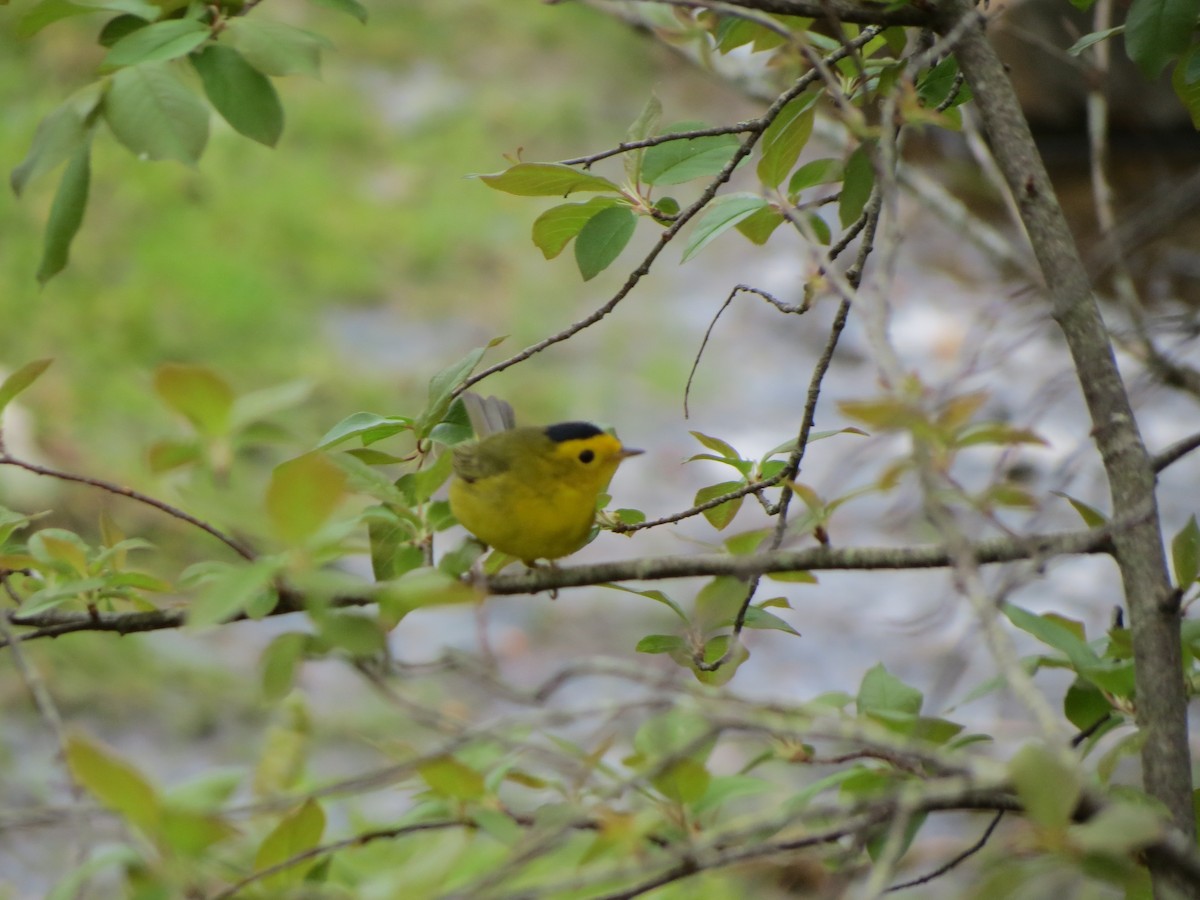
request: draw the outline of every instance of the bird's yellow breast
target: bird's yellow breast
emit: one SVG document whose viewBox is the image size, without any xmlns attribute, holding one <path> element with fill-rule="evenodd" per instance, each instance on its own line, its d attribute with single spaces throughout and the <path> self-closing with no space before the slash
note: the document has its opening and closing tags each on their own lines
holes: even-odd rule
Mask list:
<svg viewBox="0 0 1200 900">
<path fill-rule="evenodd" d="M 520 428 L 494 434 L 479 442 L 455 449 L 455 473 L 449 492 L 451 510 L 464 527 L 489 546 L 529 563 L 539 559 L 556 559 L 574 552 L 585 543 L 595 519 L 596 502 L 626 453 L 617 438 L 603 432 L 562 440 L 552 440 L 553 429 Z"/>
</svg>

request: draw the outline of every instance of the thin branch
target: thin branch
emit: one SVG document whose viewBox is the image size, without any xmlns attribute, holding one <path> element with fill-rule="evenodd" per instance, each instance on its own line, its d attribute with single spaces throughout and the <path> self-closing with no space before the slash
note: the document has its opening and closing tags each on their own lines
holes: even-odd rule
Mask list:
<svg viewBox="0 0 1200 900">
<path fill-rule="evenodd" d="M 739 134 L 754 131 L 757 127 L 757 119 L 748 122 L 668 133 L 635 141 L 621 142 L 613 148 L 593 154 L 559 161 L 561 165 L 580 166 L 586 169 L 599 161 L 631 151 L 648 148 L 675 141 L 731 134 Z"/>
<path fill-rule="evenodd" d="M 1189 453 L 1200 447 L 1200 432 L 1184 438 L 1169 446 L 1152 457 L 1152 465 L 1155 472 L 1160 472 Z"/>
<path fill-rule="evenodd" d="M 348 848 L 364 846 L 377 840 L 392 839 L 416 833 L 453 828 L 476 828 L 473 823 L 456 820 L 440 820 L 390 828 L 372 830 L 341 840 L 317 846 L 296 854 L 274 865 L 253 872 L 227 888 L 212 896 L 209 900 L 230 900 L 251 884 L 287 870 L 306 861 L 323 857 Z"/>
<path fill-rule="evenodd" d="M 22 469 L 31 473 L 60 480 L 82 484 L 133 500 L 156 509 L 202 530 L 219 540 L 247 560 L 252 560 L 256 557 L 249 548 L 207 523 L 174 506 L 133 489 L 100 479 L 75 474 L 31 463 L 4 453 L 0 455 L 0 465 L 7 465 Z"/>
<path fill-rule="evenodd" d="M 626 523 L 615 523 L 607 529 L 616 534 L 627 534 L 668 524 L 673 524 L 700 514 L 730 501 L 752 494 L 758 494 L 767 489 L 777 486 L 782 480 L 781 473 L 762 480 L 750 482 L 740 487 L 682 511 L 655 519 L 634 524 Z"/>
<path fill-rule="evenodd" d="M 56 703 L 38 669 L 27 659 L 10 623 L 5 615 L 0 614 L 0 637 L 9 645 L 14 665 L 29 692 L 42 719 L 53 736 L 58 749 L 59 760 L 68 784 L 72 803 L 68 810 L 68 818 L 72 825 L 75 839 L 80 839 L 88 820 L 83 805 L 83 792 L 67 762 L 68 738 L 64 721 Z M 5 574 L 0 576 L 4 589 L 15 603 L 19 600 Z M 75 853 L 79 852 L 81 848 L 75 847 Z"/>
<path fill-rule="evenodd" d="M 886 892 L 890 893 L 925 884 L 944 875 L 981 850 L 986 845 L 1005 814 L 1005 810 L 1001 809 L 997 811 L 982 835 L 975 843 L 936 869 L 922 876 L 887 887 Z"/>
<path fill-rule="evenodd" d="M 603 319 L 619 305 L 648 273 L 656 259 L 686 224 L 702 211 L 713 199 L 741 162 L 750 154 L 767 128 L 791 101 L 808 89 L 818 78 L 820 73 L 814 69 L 799 77 L 792 86 L 777 97 L 760 118 L 743 123 L 746 136 L 730 159 L 711 181 L 697 200 L 681 211 L 660 236 L 655 244 L 614 295 L 594 312 L 508 358 L 479 371 L 464 381 L 454 392 L 456 396 L 488 377 L 513 366 L 554 345 L 562 342 Z M 866 30 L 863 34 L 827 55 L 826 61 L 833 63 L 874 38 L 874 31 Z"/>
<path fill-rule="evenodd" d="M 685 419 L 689 417 L 688 399 L 697 368 L 719 318 L 730 305 L 738 293 L 750 293 L 761 297 L 782 313 L 799 315 L 807 312 L 810 306 L 808 302 L 797 305 L 783 303 L 768 292 L 739 282 L 731 291 L 711 321 L 704 335 L 695 357 L 685 385 L 683 410 Z"/>
</svg>

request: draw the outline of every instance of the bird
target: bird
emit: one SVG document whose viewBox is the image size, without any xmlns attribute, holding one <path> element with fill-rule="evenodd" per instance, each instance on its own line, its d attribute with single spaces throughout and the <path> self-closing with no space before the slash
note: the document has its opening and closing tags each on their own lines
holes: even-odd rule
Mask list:
<svg viewBox="0 0 1200 900">
<path fill-rule="evenodd" d="M 452 514 L 468 531 L 485 544 L 534 567 L 539 559 L 552 562 L 576 551 L 586 543 L 594 525 L 598 497 L 606 488 L 621 462 L 644 451 L 625 447 L 614 435 L 587 421 L 567 421 L 543 427 L 516 427 L 512 407 L 505 401 L 468 392 L 461 396 L 478 440 L 454 447 L 449 497 Z"/>
</svg>

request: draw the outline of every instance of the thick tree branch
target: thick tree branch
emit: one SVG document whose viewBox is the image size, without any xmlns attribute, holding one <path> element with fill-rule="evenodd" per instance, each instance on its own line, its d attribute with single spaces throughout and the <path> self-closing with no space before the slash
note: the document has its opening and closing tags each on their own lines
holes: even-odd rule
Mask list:
<svg viewBox="0 0 1200 900">
<path fill-rule="evenodd" d="M 719 12 L 722 5 L 772 14 L 805 17 L 823 20 L 834 19 L 848 23 L 867 25 L 928 27 L 932 19 L 930 4 L 920 1 L 902 6 L 892 6 L 852 0 L 736 0 L 726 3 L 714 3 L 703 0 L 640 0 L 646 2 L 702 9 L 713 9 Z"/>
<path fill-rule="evenodd" d="M 1182 675 L 1179 608 L 1167 572 L 1154 492 L 1155 477 L 1151 459 L 1145 448 L 1088 277 L 1004 67 L 985 36 L 983 20 L 966 0 L 946 0 L 939 7 L 935 29 L 944 34 L 959 28 L 963 21 L 974 23 L 962 32 L 955 55 L 971 87 L 994 155 L 1016 201 L 1046 284 L 1054 315 L 1067 343 L 1093 424 L 1093 433 L 1108 477 L 1114 513 L 1119 517 L 1136 508 L 1151 512 L 1113 538 L 1130 615 L 1134 647 L 1138 721 L 1146 736 L 1141 754 L 1146 790 L 1168 807 L 1177 828 L 1191 838 L 1195 833 L 1186 715 L 1187 702 Z M 1160 890 L 1194 894 L 1194 889 L 1151 860 L 1152 872 L 1163 879 Z"/>
<path fill-rule="evenodd" d="M 744 556 L 720 554 L 645 558 L 549 569 L 530 569 L 522 572 L 490 576 L 481 586 L 488 593 L 498 595 L 532 594 L 544 591 L 632 580 L 663 580 L 690 577 L 730 576 L 747 579 L 776 572 L 836 570 L 884 570 L 940 568 L 953 565 L 952 551 L 943 545 L 909 547 L 817 547 Z M 1110 524 L 1100 529 L 1049 533 L 1025 537 L 992 538 L 968 546 L 979 565 L 1027 560 L 1043 561 L 1059 555 L 1109 553 L 1119 525 Z M 170 610 L 115 614 L 51 611 L 22 617 L 18 612 L 7 615 L 12 624 L 36 629 L 18 636 L 23 640 L 57 636 L 78 631 L 102 631 L 122 634 L 178 628 L 187 620 L 184 610 Z M 304 610 L 304 598 L 297 592 L 284 590 L 270 616 Z M 339 607 L 363 606 L 376 602 L 371 595 L 336 597 L 332 605 Z M 246 617 L 240 614 L 228 621 L 240 621 Z"/>
</svg>

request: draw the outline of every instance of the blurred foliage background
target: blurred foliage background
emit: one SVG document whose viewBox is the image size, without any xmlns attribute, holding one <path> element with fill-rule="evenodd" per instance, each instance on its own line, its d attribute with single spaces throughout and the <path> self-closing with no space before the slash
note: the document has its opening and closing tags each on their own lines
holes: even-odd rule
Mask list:
<svg viewBox="0 0 1200 900">
<path fill-rule="evenodd" d="M 90 204 L 67 270 L 40 289 L 35 279 L 42 231 L 58 179 L 42 178 L 19 200 L 6 190 L 0 203 L 1 365 L 9 371 L 38 356 L 55 358 L 36 395 L 8 417 L 9 448 L 60 467 L 171 497 L 169 480 L 151 474 L 146 449 L 178 429 L 152 390 L 153 372 L 162 362 L 199 362 L 222 374 L 240 393 L 297 380 L 314 386 L 309 399 L 287 412 L 276 452 L 262 451 L 260 472 L 314 443 L 330 425 L 357 408 L 387 412 L 420 408 L 430 375 L 471 348 L 506 333 L 510 352 L 574 320 L 607 290 L 604 279 L 583 291 L 569 258 L 548 265 L 529 242 L 529 205 L 464 176 L 501 169 L 527 144 L 543 159 L 611 143 L 638 113 L 651 83 L 670 97 L 681 118 L 717 99 L 740 102 L 650 39 L 585 6 L 464 0 L 371 4 L 369 26 L 311 4 L 278 0 L 267 13 L 332 38 L 319 81 L 295 76 L 278 82 L 288 119 L 275 151 L 243 139 L 214 117 L 209 147 L 199 168 L 137 161 L 105 133 L 96 142 Z M 273 627 L 205 637 L 81 635 L 28 648 L 69 720 L 114 743 L 168 782 L 257 753 L 271 712 L 259 699 L 255 655 Z M 106 13 L 58 22 L 29 39 L 16 28 L 26 4 L 16 2 L 0 14 L 0 159 L 8 172 L 25 156 L 38 121 L 90 77 L 102 55 L 94 40 Z M 512 397 L 527 421 L 553 421 L 581 409 L 610 417 L 626 386 L 598 379 L 580 355 L 610 352 L 620 340 L 581 341 L 489 383 L 488 389 Z M 54 750 L 6 654 L 0 662 L 0 789 L 16 808 L 56 802 Z M 360 684 L 335 663 L 311 665 L 322 715 L 289 722 L 316 740 L 325 778 L 349 768 L 387 723 Z M 6 472 L 0 475 L 0 502 L 53 511 L 54 522 L 88 533 L 112 497 Z M 0 897 L 36 896 L 65 860 L 53 830 L 5 832 Z M 113 511 L 124 530 L 185 551 L 189 535 L 145 509 L 118 501 Z M 653 390 L 661 360 L 629 354 L 626 364 L 645 390 Z M 684 359 L 669 371 L 676 392 Z"/>
</svg>

